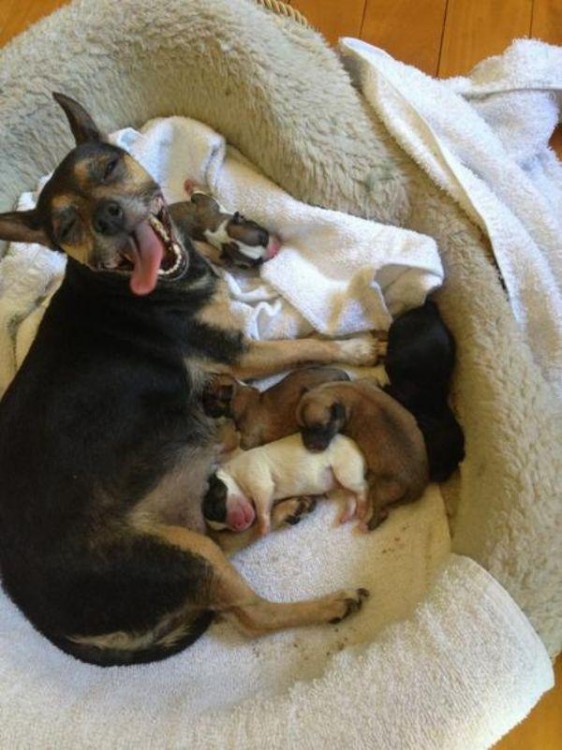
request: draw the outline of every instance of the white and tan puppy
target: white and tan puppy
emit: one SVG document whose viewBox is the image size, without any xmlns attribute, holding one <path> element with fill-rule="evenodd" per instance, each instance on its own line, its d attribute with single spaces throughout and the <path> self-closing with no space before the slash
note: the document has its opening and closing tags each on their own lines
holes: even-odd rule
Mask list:
<svg viewBox="0 0 562 750">
<path fill-rule="evenodd" d="M 300 434 L 294 434 L 277 441 L 240 453 L 217 470 L 209 479 L 209 487 L 203 502 L 203 512 L 208 524 L 215 529 L 228 529 L 239 532 L 246 530 L 256 519 L 261 535 L 269 532 L 271 511 L 276 501 L 292 497 L 321 495 L 335 489 L 345 490 L 347 495 L 346 508 L 340 519 L 341 523 L 349 519 L 358 511 L 365 508 L 367 501 L 366 465 L 362 454 L 354 442 L 343 435 L 336 435 L 324 451 L 312 453 L 305 448 Z"/>
</svg>

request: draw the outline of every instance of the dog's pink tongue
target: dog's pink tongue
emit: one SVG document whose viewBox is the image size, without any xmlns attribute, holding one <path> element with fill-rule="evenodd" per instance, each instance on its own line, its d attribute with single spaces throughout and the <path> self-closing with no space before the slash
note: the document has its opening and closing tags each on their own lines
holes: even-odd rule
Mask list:
<svg viewBox="0 0 562 750">
<path fill-rule="evenodd" d="M 143 221 L 136 229 L 135 234 L 138 250 L 134 255 L 134 267 L 130 281 L 130 287 L 132 292 L 138 295 L 146 295 L 153 291 L 156 285 L 159 271 L 165 250 L 163 243 L 147 221 Z"/>
</svg>

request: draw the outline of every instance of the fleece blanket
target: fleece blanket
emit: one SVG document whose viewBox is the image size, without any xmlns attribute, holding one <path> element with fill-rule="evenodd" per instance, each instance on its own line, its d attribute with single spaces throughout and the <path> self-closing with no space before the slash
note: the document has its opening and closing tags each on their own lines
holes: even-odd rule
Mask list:
<svg viewBox="0 0 562 750">
<path fill-rule="evenodd" d="M 517 601 L 553 655 L 562 646 L 559 535 L 560 421 L 552 410 L 552 392 L 516 323 L 488 257 L 486 235 L 401 147 L 350 80 L 340 61 L 316 33 L 261 9 L 251 0 L 167 0 L 165 7 L 148 0 L 121 0 L 119 24 L 106 24 L 114 9 L 114 0 L 76 0 L 0 52 L 1 209 L 10 210 L 18 196 L 58 162 L 70 145 L 69 132 L 49 94 L 56 89 L 82 100 L 107 132 L 175 112 L 211 124 L 280 187 L 303 202 L 407 227 L 436 239 L 447 273 L 438 302 L 459 346 L 453 393 L 467 438 L 467 457 L 455 489 L 459 504 L 453 544 L 490 570 Z M 271 735 L 277 747 L 457 747 L 487 747 L 525 715 L 553 678 L 543 651 L 512 602 L 482 570 L 463 558 L 450 557 L 422 606 L 409 618 L 379 632 L 369 647 L 341 650 L 313 681 L 303 681 L 263 702 L 257 695 L 229 711 L 210 714 L 194 723 L 184 700 L 189 683 L 183 673 L 189 653 L 162 665 L 132 671 L 90 672 L 45 646 L 8 602 L 2 604 L 0 734 L 3 745 L 19 747 L 138 747 L 165 746 L 247 747 Z M 531 151 L 533 158 L 545 150 L 544 135 Z M 261 670 L 256 666 L 252 679 L 259 693 Z M 221 682 L 235 682 L 236 676 L 224 670 Z M 546 68 L 536 91 L 554 74 Z M 522 106 L 519 95 L 509 118 Z"/>
<path fill-rule="evenodd" d="M 512 649 L 519 653 L 518 640 L 532 645 L 532 670 L 528 658 L 517 664 L 524 689 L 515 689 L 503 712 L 481 734 L 494 737 L 529 708 L 536 696 L 550 683 L 550 667 L 542 645 L 513 602 L 485 572 L 464 558 L 451 558 L 448 522 L 439 489 L 432 485 L 418 504 L 397 510 L 376 534 L 356 536 L 349 527 L 334 528 L 335 507 L 327 503 L 297 529 L 275 534 L 237 556 L 237 566 L 259 591 L 274 599 L 300 598 L 346 585 L 362 586 L 372 591 L 361 615 L 335 628 L 281 633 L 258 642 L 246 640 L 225 623 L 218 623 L 184 655 L 167 664 L 128 670 L 111 670 L 112 699 L 111 720 L 101 736 L 80 726 L 78 735 L 70 732 L 68 718 L 76 697 L 95 714 L 109 707 L 94 698 L 101 685 L 97 669 L 76 664 L 38 637 L 4 596 L 0 608 L 0 628 L 4 670 L 22 669 L 31 684 L 42 678 L 58 686 L 55 700 L 65 706 L 52 734 L 62 746 L 122 747 L 131 742 L 129 711 L 143 717 L 135 721 L 143 747 L 158 747 L 161 721 L 169 722 L 172 706 L 182 706 L 174 738 L 167 732 L 166 746 L 189 744 L 194 747 L 223 747 L 225 736 L 237 736 L 236 746 L 260 747 L 260 727 L 245 726 L 258 701 L 267 716 L 285 700 L 297 700 L 298 684 L 339 671 L 340 652 L 354 648 L 354 658 L 344 658 L 355 680 L 360 681 L 366 650 L 384 627 L 413 615 L 440 569 L 449 571 L 442 580 L 456 587 L 453 607 L 436 595 L 427 655 L 420 649 L 416 658 L 430 668 L 434 622 L 449 631 L 475 595 L 483 606 L 499 610 L 516 625 L 495 644 L 495 659 L 509 663 Z M 201 124 L 181 117 L 151 122 L 140 132 L 125 128 L 112 139 L 134 154 L 161 184 L 168 201 L 182 199 L 185 177 L 206 183 L 222 202 L 243 211 L 280 235 L 284 246 L 276 259 L 264 265 L 259 273 L 224 271 L 231 298 L 231 310 L 248 334 L 260 338 L 303 335 L 311 331 L 341 335 L 388 325 L 391 314 L 420 303 L 441 280 L 443 270 L 433 242 L 425 236 L 301 204 L 260 175 L 215 132 Z M 11 357 L 4 357 L 3 376 L 8 383 L 14 368 L 23 360 L 44 310 L 64 273 L 63 257 L 38 246 L 13 245 L 0 264 L 3 292 L 0 302 L 3 340 Z M 365 716 L 354 746 L 376 741 L 383 748 L 382 725 Z M 316 719 L 303 727 L 314 747 L 323 731 L 329 744 L 337 737 L 336 725 L 320 727 Z M 150 690 L 150 709 L 142 686 L 164 678 L 168 687 L 156 701 Z M 290 747 L 290 738 L 281 725 L 272 738 L 274 747 Z M 492 638 L 486 612 L 471 623 Z M 37 195 L 29 192 L 20 198 L 19 208 L 31 208 Z M 465 629 L 461 648 L 472 649 L 473 628 Z M 6 737 L 25 748 L 25 733 Z M 25 693 L 22 681 L 13 698 L 17 704 Z M 47 705 L 40 700 L 33 708 L 42 717 Z M 53 682 L 45 672 L 44 655 L 53 669 Z M 448 660 L 447 647 L 440 656 L 441 670 Z M 395 633 L 398 642 L 409 639 L 406 631 Z M 397 699 L 388 691 L 384 700 L 391 706 Z M 314 307 L 316 293 L 322 298 L 323 307 Z M 329 258 L 323 255 L 327 246 L 334 252 Z M 386 746 L 396 748 L 394 735 Z"/>
</svg>

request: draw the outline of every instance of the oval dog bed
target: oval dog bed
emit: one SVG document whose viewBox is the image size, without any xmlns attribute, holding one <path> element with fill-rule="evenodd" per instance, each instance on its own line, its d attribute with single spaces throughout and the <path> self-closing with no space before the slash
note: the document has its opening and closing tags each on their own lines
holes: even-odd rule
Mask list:
<svg viewBox="0 0 562 750">
<path fill-rule="evenodd" d="M 52 168 L 72 144 L 65 122 L 49 94 L 60 90 L 83 103 L 107 133 L 129 126 L 139 128 L 151 118 L 178 115 L 200 121 L 221 134 L 263 174 L 299 201 L 431 235 L 437 243 L 447 278 L 437 297 L 445 321 L 456 337 L 458 357 L 453 390 L 454 404 L 466 436 L 466 456 L 459 473 L 441 489 L 454 516 L 450 544 L 439 490 L 431 489 L 420 505 L 421 546 L 402 515 L 386 533 L 389 544 L 402 533 L 403 551 L 396 558 L 395 578 L 384 581 L 391 607 L 381 629 L 374 613 L 370 626 L 350 638 L 343 625 L 326 642 L 314 632 L 305 646 L 294 634 L 251 644 L 219 624 L 216 636 L 161 664 L 102 670 L 73 661 L 38 636 L 3 594 L 0 600 L 0 741 L 4 747 L 108 748 L 253 747 L 292 748 L 487 748 L 525 716 L 553 679 L 549 660 L 562 648 L 562 593 L 559 550 L 562 423 L 558 397 L 513 314 L 485 233 L 397 142 L 339 58 L 298 14 L 280 3 L 249 0 L 168 0 L 160 5 L 143 0 L 81 0 L 57 12 L 6 47 L 0 56 L 0 210 L 7 211 Z M 318 569 L 317 586 L 334 587 L 321 576 L 323 560 L 304 553 L 298 564 L 275 560 L 283 546 L 271 538 L 239 563 L 256 587 L 273 597 L 304 595 L 299 577 L 302 566 Z M 344 530 L 333 531 L 323 510 L 322 524 L 298 529 L 303 551 L 321 533 L 326 544 L 326 566 L 338 559 L 337 542 Z M 400 590 L 413 567 L 421 570 L 415 600 L 400 603 Z M 268 577 L 269 564 L 295 582 L 290 593 Z M 0 300 L 0 327 L 9 331 L 18 323 Z M 214 642 L 231 655 L 211 669 Z M 12 260 L 0 260 L 0 286 Z"/>
</svg>

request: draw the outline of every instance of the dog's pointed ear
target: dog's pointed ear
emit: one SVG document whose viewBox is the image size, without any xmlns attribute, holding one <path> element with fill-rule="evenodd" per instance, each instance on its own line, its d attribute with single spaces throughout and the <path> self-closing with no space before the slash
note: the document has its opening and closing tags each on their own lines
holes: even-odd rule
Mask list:
<svg viewBox="0 0 562 750">
<path fill-rule="evenodd" d="M 53 97 L 64 111 L 66 115 L 77 146 L 86 143 L 103 141 L 104 137 L 87 111 L 77 102 L 73 99 L 60 93 L 53 92 Z"/>
<path fill-rule="evenodd" d="M 17 242 L 32 243 L 38 243 L 52 248 L 52 244 L 39 219 L 35 210 L 27 210 L 0 214 L 0 239 Z"/>
</svg>

